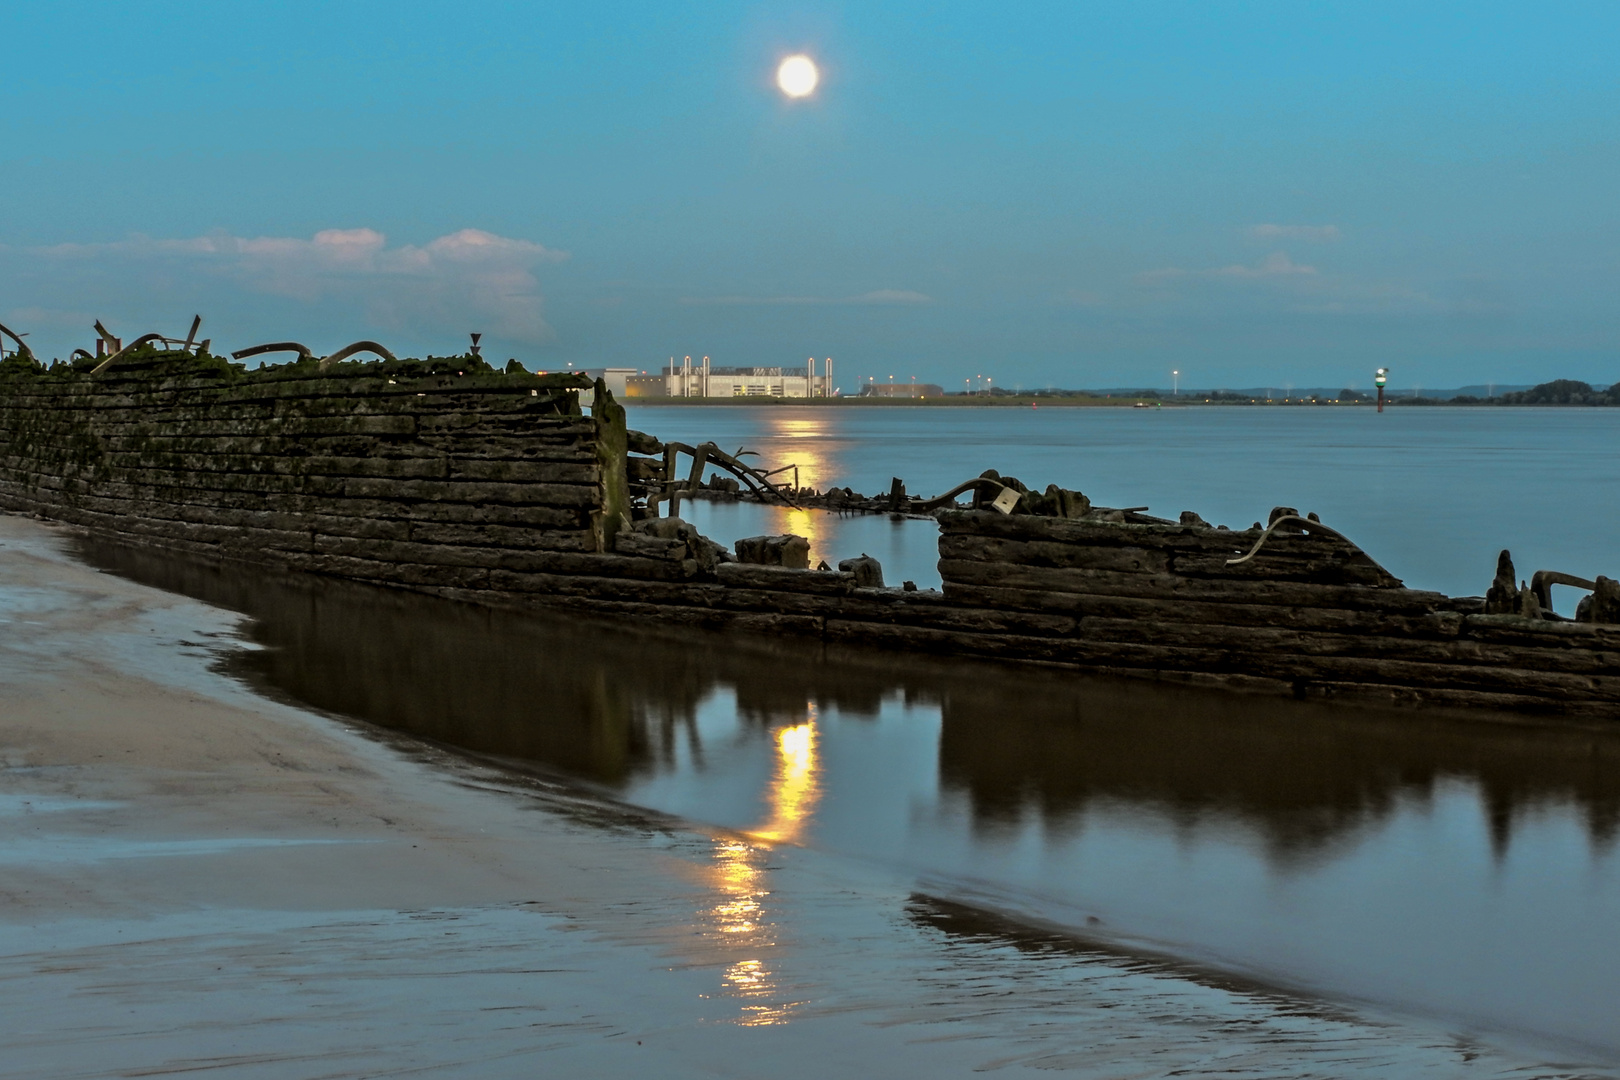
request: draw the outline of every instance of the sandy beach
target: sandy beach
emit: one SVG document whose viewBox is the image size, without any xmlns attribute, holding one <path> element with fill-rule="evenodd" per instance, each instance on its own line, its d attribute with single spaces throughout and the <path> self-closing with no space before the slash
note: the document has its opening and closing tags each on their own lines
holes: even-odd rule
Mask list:
<svg viewBox="0 0 1620 1080">
<path fill-rule="evenodd" d="M 88 568 L 71 557 L 65 529 L 0 515 L 0 1077 L 154 1077 L 202 1071 L 235 1077 L 967 1075 L 998 1068 L 1112 1077 L 1221 1073 L 1228 1076 L 1597 1075 L 1574 1066 L 1530 1066 L 1549 1052 L 1484 1042 L 1467 1033 L 1307 1002 L 1272 990 L 1012 932 L 921 896 L 915 882 L 884 868 L 640 813 L 576 787 L 508 772 L 430 746 L 261 697 L 217 669 L 221 655 L 243 647 L 237 615 Z"/>
</svg>

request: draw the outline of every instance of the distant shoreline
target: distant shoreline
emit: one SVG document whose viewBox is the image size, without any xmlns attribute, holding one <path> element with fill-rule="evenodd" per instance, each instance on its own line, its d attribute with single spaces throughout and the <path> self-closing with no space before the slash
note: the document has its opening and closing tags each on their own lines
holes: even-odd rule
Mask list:
<svg viewBox="0 0 1620 1080">
<path fill-rule="evenodd" d="M 681 406 L 727 407 L 768 406 L 883 408 L 893 407 L 910 408 L 1155 408 L 1376 408 L 1376 400 L 1354 401 L 1295 399 L 1262 399 L 1250 401 L 1210 401 L 1188 398 L 1046 396 L 1025 395 L 1019 396 L 927 398 L 923 399 L 842 397 L 826 398 L 799 398 L 760 396 L 726 398 L 630 397 L 623 400 L 624 405 L 656 407 Z M 1473 400 L 1387 398 L 1386 408 L 1438 407 L 1447 408 L 1612 408 L 1620 402 L 1505 402 L 1499 399 Z"/>
<path fill-rule="evenodd" d="M 1377 407 L 1376 394 L 1347 388 L 1336 391 L 1306 387 L 1298 397 L 1291 392 L 1279 398 L 1252 388 L 1240 391 L 1206 389 L 1166 395 L 1159 389 L 1006 391 L 1002 390 L 917 397 L 880 393 L 867 396 L 796 398 L 768 396 L 718 397 L 625 397 L 627 402 L 650 405 L 756 405 L 760 404 L 829 406 L 984 407 L 1190 407 L 1194 406 Z M 1561 379 L 1483 397 L 1463 391 L 1486 390 L 1485 385 L 1465 387 L 1460 391 L 1441 391 L 1449 396 L 1423 396 L 1415 389 L 1386 391 L 1386 406 L 1512 406 L 1593 407 L 1620 406 L 1620 381 L 1602 390 L 1580 380 Z"/>
<path fill-rule="evenodd" d="M 758 395 L 754 396 L 721 398 L 639 397 L 626 397 L 622 403 L 628 406 L 707 406 L 726 407 L 764 405 L 830 407 L 1001 407 L 1040 404 L 1056 407 L 1134 407 L 1134 399 L 1082 398 L 1009 397 L 979 398 L 961 396 L 928 398 L 868 397 L 795 398 Z M 1189 402 L 1174 402 L 1171 407 L 1185 406 Z"/>
</svg>

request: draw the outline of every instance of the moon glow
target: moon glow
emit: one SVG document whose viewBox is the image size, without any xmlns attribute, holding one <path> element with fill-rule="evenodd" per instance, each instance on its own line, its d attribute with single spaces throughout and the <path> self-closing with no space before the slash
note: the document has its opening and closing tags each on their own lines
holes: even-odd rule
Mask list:
<svg viewBox="0 0 1620 1080">
<path fill-rule="evenodd" d="M 782 92 L 790 98 L 802 98 L 811 94 L 815 89 L 819 81 L 819 73 L 813 61 L 807 56 L 801 54 L 788 57 L 782 61 L 778 68 L 776 77 L 777 83 Z"/>
</svg>

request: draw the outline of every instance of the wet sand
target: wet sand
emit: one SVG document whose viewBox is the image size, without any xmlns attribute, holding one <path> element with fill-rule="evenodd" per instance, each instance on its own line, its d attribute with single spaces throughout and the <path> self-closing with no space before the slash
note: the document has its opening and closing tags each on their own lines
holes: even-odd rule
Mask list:
<svg viewBox="0 0 1620 1080">
<path fill-rule="evenodd" d="M 263 698 L 218 670 L 221 655 L 243 647 L 237 615 L 87 568 L 69 556 L 64 530 L 0 514 L 0 1077 L 160 1076 L 197 1071 L 244 1077 L 468 1076 L 955 1076 L 1000 1069 L 1086 1076 L 1608 1076 L 1582 1048 L 1534 1045 L 1307 999 L 1019 926 L 922 895 L 916 882 L 883 866 L 647 814 L 574 784 L 512 773 L 394 734 Z"/>
</svg>

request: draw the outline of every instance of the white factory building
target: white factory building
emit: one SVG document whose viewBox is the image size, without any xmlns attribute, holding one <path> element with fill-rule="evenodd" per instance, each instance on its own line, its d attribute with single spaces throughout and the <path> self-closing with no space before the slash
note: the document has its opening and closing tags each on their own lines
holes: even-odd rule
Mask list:
<svg viewBox="0 0 1620 1080">
<path fill-rule="evenodd" d="M 831 357 L 824 360 L 822 373 L 817 373 L 818 361 L 809 358 L 803 368 L 781 367 L 720 367 L 711 365 L 707 357 L 695 362 L 689 357 L 672 362 L 658 375 L 632 376 L 626 380 L 626 397 L 710 398 L 761 397 L 797 398 L 833 396 Z"/>
</svg>

